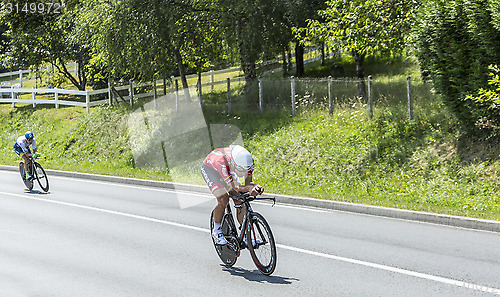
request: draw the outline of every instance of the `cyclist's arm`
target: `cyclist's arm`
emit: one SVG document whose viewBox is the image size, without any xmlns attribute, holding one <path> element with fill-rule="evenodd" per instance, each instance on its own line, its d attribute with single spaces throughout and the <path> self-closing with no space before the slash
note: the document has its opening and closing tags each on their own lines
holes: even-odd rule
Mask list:
<svg viewBox="0 0 500 297">
<path fill-rule="evenodd" d="M 264 188 L 261 186 L 257 184 L 252 182 L 252 172 L 249 172 L 245 177 L 245 185 L 251 186 L 251 190 L 249 191 L 251 196 L 256 196 L 261 194 L 264 192 Z"/>
<path fill-rule="evenodd" d="M 230 185 L 233 190 L 237 192 L 244 193 L 249 192 L 252 190 L 253 186 L 251 185 L 241 185 L 235 178 L 234 180 L 230 182 Z"/>
<path fill-rule="evenodd" d="M 252 176 L 248 174 L 245 178 L 245 185 L 241 185 L 235 178 L 230 184 L 230 185 L 234 190 L 238 192 L 245 193 L 250 192 L 250 195 L 255 196 L 256 196 L 263 193 L 263 187 L 259 185 L 252 182 Z"/>
</svg>

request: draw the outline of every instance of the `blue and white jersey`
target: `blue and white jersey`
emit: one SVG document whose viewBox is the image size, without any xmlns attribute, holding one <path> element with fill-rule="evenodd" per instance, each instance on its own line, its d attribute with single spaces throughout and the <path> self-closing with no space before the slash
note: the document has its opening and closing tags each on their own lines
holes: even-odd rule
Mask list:
<svg viewBox="0 0 500 297">
<path fill-rule="evenodd" d="M 16 144 L 21 148 L 23 152 L 28 152 L 29 150 L 29 143 L 28 145 L 25 135 L 21 136 L 17 139 Z M 34 137 L 31 145 L 33 150 L 36 150 L 36 141 Z"/>
</svg>

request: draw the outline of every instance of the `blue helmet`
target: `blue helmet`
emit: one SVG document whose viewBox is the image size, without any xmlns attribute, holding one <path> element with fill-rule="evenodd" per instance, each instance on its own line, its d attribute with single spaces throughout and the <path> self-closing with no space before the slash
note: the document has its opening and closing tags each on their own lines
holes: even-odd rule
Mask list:
<svg viewBox="0 0 500 297">
<path fill-rule="evenodd" d="M 35 137 L 34 136 L 33 132 L 29 131 L 28 130 L 25 134 L 25 138 L 27 139 L 31 139 Z"/>
</svg>

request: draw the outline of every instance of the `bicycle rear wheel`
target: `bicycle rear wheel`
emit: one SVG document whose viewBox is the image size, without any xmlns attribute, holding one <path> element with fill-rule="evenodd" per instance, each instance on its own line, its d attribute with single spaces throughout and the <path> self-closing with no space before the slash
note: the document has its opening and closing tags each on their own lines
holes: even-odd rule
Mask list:
<svg viewBox="0 0 500 297">
<path fill-rule="evenodd" d="M 24 167 L 24 162 L 20 162 L 19 166 L 19 170 L 21 177 L 23 181 L 23 182 L 29 191 L 31 191 L 33 188 L 33 180 L 27 180 L 26 177 L 26 173 Z"/>
<path fill-rule="evenodd" d="M 265 275 L 269 275 L 273 273 L 275 269 L 277 260 L 277 255 L 275 241 L 269 225 L 262 215 L 254 212 L 250 216 L 246 232 L 247 245 L 253 261 L 260 272 Z"/>
<path fill-rule="evenodd" d="M 36 162 L 34 163 L 35 167 L 35 175 L 39 184 L 43 191 L 48 192 L 49 188 L 49 184 L 47 176 L 44 170 L 40 164 Z"/>
<path fill-rule="evenodd" d="M 238 257 L 240 253 L 240 248 L 237 239 L 234 235 L 235 229 L 234 221 L 229 214 L 224 214 L 222 222 L 222 231 L 226 240 L 229 242 L 225 245 L 220 245 L 216 244 L 212 236 L 212 241 L 218 255 L 221 260 L 226 266 L 231 267 L 235 264 Z M 212 213 L 210 223 L 210 230 L 213 230 L 213 223 L 214 225 L 213 216 L 213 211 Z"/>
</svg>

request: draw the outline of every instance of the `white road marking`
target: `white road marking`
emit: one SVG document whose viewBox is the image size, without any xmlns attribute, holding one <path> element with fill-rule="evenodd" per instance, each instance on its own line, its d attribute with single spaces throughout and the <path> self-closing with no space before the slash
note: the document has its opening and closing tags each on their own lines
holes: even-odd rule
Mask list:
<svg viewBox="0 0 500 297">
<path fill-rule="evenodd" d="M 289 246 L 278 244 L 277 243 L 277 247 L 288 250 L 320 257 L 341 261 L 364 266 L 397 273 L 415 277 L 425 279 L 442 283 L 475 290 L 500 295 L 500 289 L 493 288 L 455 280 L 423 273 L 393 267 L 369 262 L 338 256 L 317 252 Z"/>
<path fill-rule="evenodd" d="M 500 289 L 489 287 L 479 285 L 451 279 L 432 275 L 398 268 L 344 257 L 318 252 L 280 244 L 276 244 L 278 248 L 300 253 L 349 263 L 373 268 L 405 275 L 419 278 L 455 286 L 493 294 L 500 295 Z M 3 192 L 0 191 L 0 194 L 10 196 L 49 203 L 57 204 L 72 207 L 116 215 L 162 224 L 208 233 L 210 233 L 209 229 L 153 218 L 137 215 L 116 211 L 108 210 L 90 206 L 81 205 L 77 204 L 40 198 L 32 197 L 25 195 Z"/>
</svg>

